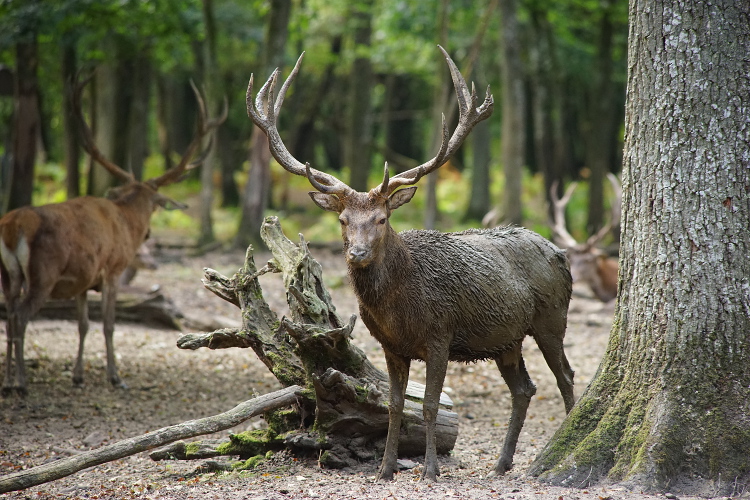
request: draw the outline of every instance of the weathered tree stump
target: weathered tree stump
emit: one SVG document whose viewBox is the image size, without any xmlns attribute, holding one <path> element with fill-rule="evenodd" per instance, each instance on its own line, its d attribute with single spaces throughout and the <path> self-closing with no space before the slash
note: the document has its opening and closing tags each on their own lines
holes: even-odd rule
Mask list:
<svg viewBox="0 0 750 500">
<path fill-rule="evenodd" d="M 248 249 L 244 266 L 230 279 L 206 268 L 204 285 L 218 296 L 238 306 L 242 315 L 242 327 L 238 329 L 222 329 L 210 333 L 188 334 L 179 339 L 177 346 L 184 349 L 250 347 L 284 387 L 295 385 L 306 387 L 306 401 L 301 404 L 297 415 L 269 416 L 270 433 L 267 437 L 269 447 L 282 445 L 297 452 L 315 452 L 323 466 L 342 467 L 375 458 L 383 450 L 388 424 L 388 376 L 372 364 L 363 352 L 350 342 L 356 316 L 345 322 L 339 316 L 323 283 L 321 265 L 311 256 L 303 237 L 297 245 L 286 238 L 276 217 L 268 217 L 261 230 L 261 235 L 274 257 L 259 271 L 254 263 L 252 247 Z M 421 384 L 409 383 L 399 453 L 406 455 L 424 454 L 425 438 L 421 401 L 425 390 Z M 265 301 L 257 277 L 268 272 L 281 273 L 286 289 L 290 315 L 280 319 Z M 458 427 L 457 415 L 449 410 L 453 403 L 444 394 L 441 403 L 449 409 L 441 409 L 438 416 L 438 452 L 444 454 L 454 448 Z M 226 454 L 249 455 L 239 446 L 225 446 Z M 253 452 L 259 451 L 254 440 Z"/>
</svg>

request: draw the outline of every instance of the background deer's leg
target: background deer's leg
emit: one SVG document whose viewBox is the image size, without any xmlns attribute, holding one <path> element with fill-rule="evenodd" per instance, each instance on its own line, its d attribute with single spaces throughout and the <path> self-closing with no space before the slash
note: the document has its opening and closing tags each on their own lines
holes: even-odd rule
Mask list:
<svg viewBox="0 0 750 500">
<path fill-rule="evenodd" d="M 44 302 L 47 294 L 35 295 L 27 292 L 21 300 L 17 299 L 8 304 L 9 317 L 7 325 L 9 331 L 6 333 L 8 337 L 6 375 L 2 391 L 4 395 L 8 395 L 15 391 L 24 397 L 27 393 L 24 354 L 25 331 L 31 317 L 40 309 Z M 15 355 L 16 369 L 14 378 L 11 367 L 13 359 L 12 353 Z"/>
<path fill-rule="evenodd" d="M 79 343 L 76 363 L 73 372 L 73 383 L 77 386 L 82 386 L 84 382 L 84 362 L 83 360 L 85 339 L 89 328 L 88 303 L 87 300 L 87 290 L 76 296 L 76 302 L 78 323 Z"/>
<path fill-rule="evenodd" d="M 5 373 L 2 391 L 2 396 L 9 396 L 15 389 L 16 374 L 13 369 L 14 349 L 16 345 L 17 331 L 17 314 L 9 303 L 8 311 L 9 311 L 6 327 L 6 332 L 7 340 Z M 23 357 L 20 358 L 16 356 L 15 361 L 16 365 L 23 364 Z M 21 350 L 24 348 L 21 345 Z"/>
<path fill-rule="evenodd" d="M 124 388 L 128 387 L 121 381 L 117 371 L 114 349 L 113 337 L 114 333 L 115 312 L 117 289 L 117 277 L 107 277 L 104 281 L 102 288 L 102 311 L 107 360 L 107 372 L 108 378 L 112 384 Z"/>
<path fill-rule="evenodd" d="M 437 459 L 435 433 L 436 422 L 439 406 L 439 401 L 446 374 L 448 359 L 448 346 L 441 346 L 431 349 L 426 365 L 426 386 L 423 404 L 423 414 L 426 425 L 426 446 L 424 470 L 422 476 L 422 480 L 435 481 L 439 473 L 439 467 Z"/>
<path fill-rule="evenodd" d="M 397 470 L 398 448 L 399 437 L 405 398 L 405 393 L 409 375 L 410 360 L 384 350 L 389 378 L 390 397 L 389 402 L 389 423 L 384 454 L 379 473 L 377 479 L 392 480 L 394 474 Z"/>
<path fill-rule="evenodd" d="M 524 423 L 530 400 L 536 392 L 536 387 L 531 380 L 524 363 L 521 353 L 522 344 L 520 341 L 513 349 L 494 359 L 511 393 L 512 401 L 512 412 L 501 453 L 490 475 L 502 475 L 512 468 L 513 460 L 518 438 Z"/>
</svg>

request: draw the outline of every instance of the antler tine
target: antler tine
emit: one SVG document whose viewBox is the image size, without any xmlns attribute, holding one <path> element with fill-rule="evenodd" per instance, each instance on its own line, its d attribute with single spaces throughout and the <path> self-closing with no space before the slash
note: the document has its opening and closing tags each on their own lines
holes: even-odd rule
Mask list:
<svg viewBox="0 0 750 500">
<path fill-rule="evenodd" d="M 473 83 L 470 91 L 465 80 L 449 55 L 442 46 L 438 45 L 448 64 L 456 93 L 459 109 L 459 123 L 451 136 L 449 133 L 443 115 L 443 129 L 441 145 L 436 156 L 429 161 L 391 178 L 387 190 L 388 195 L 401 186 L 415 184 L 420 178 L 445 164 L 454 154 L 477 123 L 487 118 L 493 113 L 494 101 L 488 85 L 484 102 L 476 108 L 477 98 L 475 88 Z M 377 191 L 382 190 L 382 185 L 372 190 Z"/>
<path fill-rule="evenodd" d="M 571 183 L 566 190 L 562 199 L 558 198 L 557 191 L 559 183 L 556 179 L 550 189 L 550 197 L 554 206 L 554 225 L 552 228 L 556 241 L 556 243 L 567 248 L 571 248 L 579 244 L 568 231 L 565 222 L 565 210 L 575 189 L 578 186 L 576 182 Z"/>
<path fill-rule="evenodd" d="M 72 104 L 79 122 L 79 128 L 82 141 L 82 146 L 91 157 L 115 177 L 126 182 L 133 182 L 135 179 L 133 174 L 123 169 L 106 158 L 98 148 L 94 141 L 93 134 L 84 117 L 81 104 L 81 94 L 84 87 L 90 82 L 93 77 L 93 73 L 80 83 L 76 77 L 76 85 L 74 86 L 71 98 Z"/>
<path fill-rule="evenodd" d="M 193 169 L 202 162 L 205 158 L 201 158 L 201 162 L 189 164 L 191 159 L 199 148 L 204 136 L 211 130 L 219 126 L 224 120 L 228 112 L 225 97 L 225 109 L 221 116 L 214 120 L 208 120 L 208 114 L 206 104 L 200 92 L 192 80 L 189 81 L 196 98 L 199 110 L 198 117 L 198 122 L 194 136 L 183 154 L 179 163 L 160 176 L 148 180 L 147 182 L 156 189 L 177 182 L 187 170 L 190 165 Z"/>
<path fill-rule="evenodd" d="M 315 188 L 322 192 L 344 195 L 354 190 L 343 182 L 331 175 L 312 168 L 293 157 L 284 144 L 277 129 L 276 122 L 287 91 L 298 72 L 304 55 L 304 51 L 281 87 L 278 96 L 274 101 L 274 90 L 277 83 L 279 72 L 278 68 L 274 71 L 259 91 L 257 96 L 253 100 L 253 92 L 254 78 L 251 74 L 246 95 L 247 114 L 257 126 L 267 134 L 270 151 L 279 164 L 286 170 L 293 174 L 307 177 Z"/>
</svg>

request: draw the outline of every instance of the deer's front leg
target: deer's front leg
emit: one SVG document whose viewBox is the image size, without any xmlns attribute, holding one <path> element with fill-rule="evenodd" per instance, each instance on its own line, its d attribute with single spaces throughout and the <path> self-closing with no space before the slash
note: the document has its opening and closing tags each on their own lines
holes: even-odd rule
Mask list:
<svg viewBox="0 0 750 500">
<path fill-rule="evenodd" d="M 445 349 L 432 349 L 426 364 L 426 386 L 423 404 L 423 415 L 426 426 L 426 441 L 425 462 L 421 480 L 436 481 L 439 471 L 439 467 L 437 459 L 435 431 L 440 398 L 448 364 L 448 350 L 447 345 Z"/>
<path fill-rule="evenodd" d="M 73 383 L 77 386 L 82 386 L 84 381 L 84 364 L 83 360 L 85 339 L 89 328 L 89 321 L 87 297 L 87 290 L 76 297 L 76 302 L 78 321 L 79 343 L 77 357 L 73 372 Z"/>
<path fill-rule="evenodd" d="M 393 354 L 385 349 L 385 355 L 389 379 L 390 396 L 389 403 L 389 423 L 385 449 L 377 480 L 392 480 L 395 472 L 397 472 L 398 447 L 405 397 L 405 393 L 409 375 L 410 360 L 406 358 Z"/>
</svg>

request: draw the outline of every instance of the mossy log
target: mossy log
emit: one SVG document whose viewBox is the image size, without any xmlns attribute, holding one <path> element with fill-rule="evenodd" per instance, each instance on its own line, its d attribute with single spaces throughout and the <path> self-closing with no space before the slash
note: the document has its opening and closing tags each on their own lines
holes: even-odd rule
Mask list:
<svg viewBox="0 0 750 500">
<path fill-rule="evenodd" d="M 330 467 L 342 467 L 375 458 L 384 447 L 388 421 L 388 379 L 386 374 L 371 363 L 363 352 L 350 342 L 356 315 L 345 321 L 340 318 L 323 283 L 321 266 L 311 255 L 303 238 L 296 244 L 286 238 L 276 217 L 268 217 L 261 230 L 261 235 L 274 257 L 260 270 L 255 266 L 252 247 L 248 249 L 244 266 L 230 279 L 206 268 L 204 286 L 241 309 L 242 325 L 241 329 L 223 329 L 208 333 L 189 334 L 179 338 L 178 347 L 185 349 L 209 348 L 250 347 L 283 386 L 300 385 L 307 388 L 307 402 L 294 418 L 269 416 L 269 447 L 278 446 L 279 441 L 294 451 L 311 451 L 320 457 L 321 464 Z M 423 455 L 425 448 L 425 429 L 420 402 L 424 393 L 424 386 L 411 382 L 407 391 L 408 399 L 400 443 L 400 453 L 404 455 Z M 289 317 L 279 318 L 264 299 L 258 276 L 270 272 L 281 273 L 287 293 Z M 458 430 L 457 414 L 449 410 L 453 403 L 443 394 L 437 425 L 438 453 L 446 454 L 454 448 Z M 235 454 L 244 455 L 236 448 L 231 448 Z"/>
</svg>

